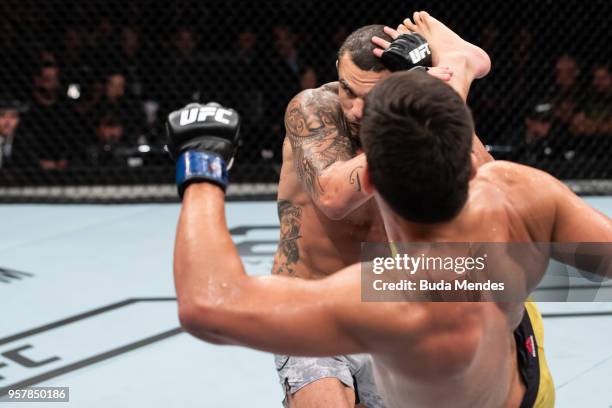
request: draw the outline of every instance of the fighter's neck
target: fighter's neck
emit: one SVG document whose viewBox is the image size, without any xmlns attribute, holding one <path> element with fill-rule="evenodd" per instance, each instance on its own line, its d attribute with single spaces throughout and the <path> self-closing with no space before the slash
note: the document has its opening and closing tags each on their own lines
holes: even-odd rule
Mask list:
<svg viewBox="0 0 612 408">
<path fill-rule="evenodd" d="M 463 214 L 468 211 L 467 207 L 469 203 L 455 218 L 448 222 L 431 224 L 413 222 L 405 219 L 395 213 L 387 207 L 380 210 L 383 218 L 388 239 L 393 242 L 426 242 L 457 241 L 457 232 L 460 228 L 461 221 Z"/>
<path fill-rule="evenodd" d="M 391 242 L 428 242 L 437 241 L 441 239 L 448 228 L 437 224 L 425 224 L 415 223 L 400 219 L 396 220 L 396 219 L 389 220 L 388 217 L 382 217 L 385 218 L 385 226 L 388 238 Z"/>
</svg>

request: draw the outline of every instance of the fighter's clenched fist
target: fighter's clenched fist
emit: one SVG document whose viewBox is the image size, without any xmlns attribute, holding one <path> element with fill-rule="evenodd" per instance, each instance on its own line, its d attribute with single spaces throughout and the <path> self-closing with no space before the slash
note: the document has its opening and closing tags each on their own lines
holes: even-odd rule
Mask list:
<svg viewBox="0 0 612 408">
<path fill-rule="evenodd" d="M 169 114 L 166 126 L 168 141 L 168 151 L 177 162 L 176 173 L 176 180 L 181 198 L 187 186 L 192 183 L 205 181 L 214 183 L 225 189 L 228 182 L 227 170 L 230 166 L 237 148 L 239 137 L 240 117 L 236 111 L 212 102 L 204 105 L 195 103 L 191 104 Z"/>
</svg>

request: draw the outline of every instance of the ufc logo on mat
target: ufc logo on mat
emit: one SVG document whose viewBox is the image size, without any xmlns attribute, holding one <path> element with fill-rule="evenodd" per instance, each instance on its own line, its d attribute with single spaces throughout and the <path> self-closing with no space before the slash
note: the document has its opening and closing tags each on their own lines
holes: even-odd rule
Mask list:
<svg viewBox="0 0 612 408">
<path fill-rule="evenodd" d="M 185 126 L 197 122 L 205 122 L 208 118 L 212 118 L 216 121 L 220 123 L 226 124 L 230 124 L 230 120 L 226 117 L 233 115 L 231 111 L 226 109 L 213 107 L 203 107 L 201 108 L 193 108 L 186 110 L 181 111 L 180 118 L 179 126 Z"/>
<path fill-rule="evenodd" d="M 409 55 L 413 64 L 416 64 L 422 60 L 429 54 L 431 54 L 431 52 L 429 48 L 427 43 L 425 43 L 410 52 Z"/>
</svg>

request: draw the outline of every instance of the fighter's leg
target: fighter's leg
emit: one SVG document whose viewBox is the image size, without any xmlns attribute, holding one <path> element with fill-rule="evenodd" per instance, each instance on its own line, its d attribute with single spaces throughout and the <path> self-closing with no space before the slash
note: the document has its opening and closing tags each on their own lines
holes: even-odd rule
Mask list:
<svg viewBox="0 0 612 408">
<path fill-rule="evenodd" d="M 409 19 L 405 19 L 404 26 L 409 30 L 420 34 L 428 41 L 432 54 L 432 62 L 434 66 L 448 67 L 451 71 L 452 75 L 448 83 L 466 102 L 473 80 L 484 76 L 490 71 L 491 63 L 489 56 L 484 50 L 464 40 L 438 20 L 431 16 L 427 12 L 421 11 L 413 14 L 414 23 Z M 475 133 L 473 143 L 473 151 L 477 159 L 478 166 L 493 160 L 493 159 Z"/>
<path fill-rule="evenodd" d="M 431 16 L 427 12 L 421 11 L 413 14 L 414 23 L 409 19 L 404 20 L 404 24 L 408 29 L 421 35 L 428 41 L 432 54 L 432 61 L 434 66 L 449 67 L 454 74 L 448 83 L 466 100 L 473 80 L 484 76 L 490 71 L 491 63 L 489 56 L 484 50 L 464 40 L 438 20 Z"/>
</svg>

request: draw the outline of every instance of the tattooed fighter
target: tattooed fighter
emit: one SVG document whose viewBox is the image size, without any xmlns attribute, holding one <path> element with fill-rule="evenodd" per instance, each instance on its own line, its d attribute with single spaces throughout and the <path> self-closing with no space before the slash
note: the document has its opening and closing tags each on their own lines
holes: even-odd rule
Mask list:
<svg viewBox="0 0 612 408">
<path fill-rule="evenodd" d="M 359 261 L 361 242 L 386 242 L 382 219 L 372 194 L 362 190 L 362 179 L 366 161 L 357 141 L 365 96 L 377 82 L 391 74 L 380 58 L 382 53 L 399 34 L 417 30 L 427 21 L 432 30 L 422 33 L 431 48 L 433 67 L 429 73 L 449 83 L 465 100 L 472 81 L 487 74 L 490 68 L 490 59 L 484 51 L 464 41 L 440 22 L 422 12 L 414 14 L 412 23 L 409 19 L 396 30 L 379 25 L 366 26 L 352 33 L 340 48 L 337 63 L 339 81 L 316 89 L 300 92 L 288 105 L 285 118 L 286 136 L 283 148 L 283 163 L 279 185 L 278 210 L 281 227 L 280 243 L 275 257 L 273 273 L 305 279 L 319 279 Z M 382 401 L 374 387 L 369 356 L 338 356 L 330 358 L 304 358 L 277 355 L 275 359 L 278 372 L 286 393 L 285 404 L 293 408 L 328 407 L 352 407 L 359 402 L 370 408 L 383 407 Z M 480 141 L 474 136 L 475 152 L 481 162 L 491 160 Z M 453 44 L 453 50 L 440 52 L 449 49 L 448 43 Z"/>
<path fill-rule="evenodd" d="M 555 388 L 541 376 L 547 376 L 538 358 L 541 324 L 522 310 L 525 297 L 540 283 L 550 255 L 602 277 L 612 277 L 612 220 L 589 206 L 555 178 L 539 170 L 507 162 L 491 162 L 477 168 L 471 151 L 474 127 L 471 115 L 462 98 L 444 83 L 422 72 L 398 72 L 379 82 L 367 96 L 361 137 L 368 160 L 362 181 L 364 189 L 374 192 L 390 238 L 398 242 L 521 242 L 532 250 L 520 266 L 515 255 L 501 252 L 486 270 L 513 289 L 511 299 L 471 290 L 463 291 L 464 300 L 487 296 L 484 302 L 457 302 L 456 291 L 425 290 L 416 298 L 452 301 L 362 302 L 362 269 L 372 263 L 355 264 L 320 280 L 293 279 L 283 276 L 248 276 L 227 228 L 224 207 L 224 189 L 228 184 L 226 163 L 231 161 L 238 138 L 238 114 L 217 105 L 195 106 L 206 111 L 213 109 L 229 116 L 226 124 L 212 119 L 181 126 L 179 118 L 194 105 L 169 115 L 168 133 L 177 162 L 177 183 L 183 198 L 174 253 L 174 274 L 180 323 L 191 335 L 211 343 L 241 345 L 272 352 L 316 356 L 371 352 L 376 382 L 389 408 L 423 407 L 481 408 L 498 407 L 553 408 Z M 531 244 L 546 242 L 570 242 L 575 249 L 550 254 Z M 449 276 L 435 267 L 434 276 L 425 269 L 418 274 L 429 283 Z M 461 279 L 451 268 L 454 281 L 475 282 L 467 272 Z M 410 290 L 401 292 L 409 300 L 415 300 Z M 465 248 L 461 255 L 474 255 L 473 249 Z M 458 260 L 456 251 L 444 251 Z M 330 403 L 318 406 L 334 408 Z"/>
</svg>

